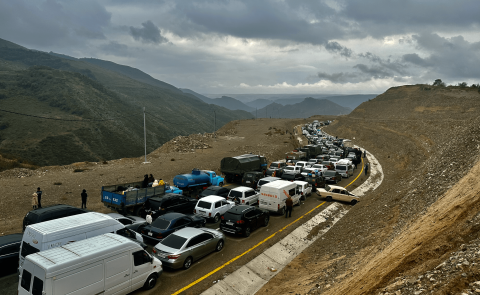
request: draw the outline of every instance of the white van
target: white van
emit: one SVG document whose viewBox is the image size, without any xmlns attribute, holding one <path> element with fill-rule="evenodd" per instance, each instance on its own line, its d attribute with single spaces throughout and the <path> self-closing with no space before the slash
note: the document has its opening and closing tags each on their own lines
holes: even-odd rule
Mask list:
<svg viewBox="0 0 480 295">
<path fill-rule="evenodd" d="M 285 204 L 288 195 L 292 196 L 293 204 L 300 205 L 300 194 L 297 189 L 297 183 L 292 182 L 283 180 L 278 180 L 269 183 L 262 186 L 260 190 L 259 204 L 259 208 L 274 212 L 281 214 L 285 214 L 286 207 Z"/>
<path fill-rule="evenodd" d="M 109 233 L 58 247 L 39 253 L 28 255 L 25 260 L 20 276 L 18 287 L 18 295 L 87 294 L 114 294 L 118 295 L 127 294 L 143 286 L 146 290 L 154 287 L 158 277 L 163 271 L 161 262 L 147 253 L 140 245 L 127 238 L 114 234 Z"/>
<path fill-rule="evenodd" d="M 27 255 L 62 246 L 66 244 L 108 233 L 115 233 L 119 230 L 124 229 L 124 225 L 118 221 L 104 214 L 95 212 L 80 214 L 38 223 L 27 226 L 23 235 L 19 257 L 19 272 Z"/>
</svg>

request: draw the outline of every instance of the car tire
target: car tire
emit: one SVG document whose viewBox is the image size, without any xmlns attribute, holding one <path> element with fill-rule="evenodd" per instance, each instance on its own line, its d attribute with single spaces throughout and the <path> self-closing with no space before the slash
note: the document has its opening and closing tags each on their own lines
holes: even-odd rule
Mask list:
<svg viewBox="0 0 480 295">
<path fill-rule="evenodd" d="M 353 206 L 354 205 L 357 203 L 357 200 L 353 199 L 355 200 L 351 200 L 350 204 Z"/>
<path fill-rule="evenodd" d="M 251 232 L 250 226 L 249 228 L 248 226 L 245 230 L 244 235 L 245 237 L 249 237 Z"/>
<path fill-rule="evenodd" d="M 136 208 L 133 213 L 134 213 L 135 216 L 138 216 L 144 218 L 141 216 L 146 216 L 146 213 L 142 206 L 140 206 Z"/>
<path fill-rule="evenodd" d="M 189 256 L 189 257 L 186 258 L 184 262 L 183 267 L 185 269 L 189 269 L 193 263 L 193 258 Z"/>
<path fill-rule="evenodd" d="M 332 202 L 332 197 L 331 196 L 327 196 L 326 199 L 327 202 Z"/>
<path fill-rule="evenodd" d="M 214 223 L 218 223 L 220 220 L 220 215 L 218 214 L 216 214 L 213 219 Z"/>
<path fill-rule="evenodd" d="M 154 288 L 156 284 L 157 280 L 157 275 L 155 274 L 151 274 L 147 279 L 143 287 L 143 289 L 148 290 L 150 290 Z"/>
<path fill-rule="evenodd" d="M 221 187 L 225 186 L 224 185 L 224 182 L 220 182 L 219 185 Z"/>
<path fill-rule="evenodd" d="M 280 211 L 279 213 L 282 215 L 285 215 L 285 207 L 283 207 Z"/>
<path fill-rule="evenodd" d="M 215 249 L 216 252 L 218 252 L 222 250 L 224 246 L 224 242 L 225 241 L 221 240 L 217 243 L 217 245 Z"/>
<path fill-rule="evenodd" d="M 264 219 L 264 227 L 268 226 L 269 221 L 269 217 L 267 215 Z"/>
</svg>

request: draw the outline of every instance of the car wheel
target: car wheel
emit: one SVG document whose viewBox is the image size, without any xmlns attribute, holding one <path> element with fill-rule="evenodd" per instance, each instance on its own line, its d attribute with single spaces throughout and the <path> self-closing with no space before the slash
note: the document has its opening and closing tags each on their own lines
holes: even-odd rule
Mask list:
<svg viewBox="0 0 480 295">
<path fill-rule="evenodd" d="M 134 211 L 134 215 L 136 216 L 143 217 L 141 216 L 146 216 L 146 213 L 142 206 L 138 206 Z"/>
<path fill-rule="evenodd" d="M 223 181 L 222 183 L 221 181 L 219 184 L 220 187 L 223 187 L 224 185 Z"/>
<path fill-rule="evenodd" d="M 250 226 L 249 228 L 248 226 L 245 230 L 245 234 L 244 232 L 245 237 L 249 237 L 251 232 Z"/>
<path fill-rule="evenodd" d="M 266 227 L 268 225 L 269 221 L 269 217 L 265 217 L 264 220 L 264 226 Z"/>
<path fill-rule="evenodd" d="M 332 197 L 331 196 L 327 196 L 326 199 L 327 202 L 331 202 L 332 201 Z"/>
<path fill-rule="evenodd" d="M 283 207 L 280 211 L 281 216 L 282 215 L 285 215 L 285 207 Z"/>
<path fill-rule="evenodd" d="M 217 213 L 214 217 L 214 223 L 218 223 L 220 219 L 220 217 Z"/>
<path fill-rule="evenodd" d="M 185 269 L 189 269 L 191 266 L 193 262 L 193 258 L 192 257 L 188 257 L 184 262 L 183 267 Z"/>
<path fill-rule="evenodd" d="M 351 200 L 350 204 L 353 206 L 354 205 L 357 203 L 357 200 L 353 199 L 355 200 Z"/>
<path fill-rule="evenodd" d="M 216 245 L 215 251 L 219 252 L 220 251 L 223 249 L 224 245 L 224 241 L 222 240 L 221 240 L 217 243 L 217 247 Z"/>
<path fill-rule="evenodd" d="M 143 287 L 145 290 L 149 290 L 154 288 L 156 284 L 157 280 L 157 275 L 153 274 L 151 274 L 147 279 Z"/>
</svg>

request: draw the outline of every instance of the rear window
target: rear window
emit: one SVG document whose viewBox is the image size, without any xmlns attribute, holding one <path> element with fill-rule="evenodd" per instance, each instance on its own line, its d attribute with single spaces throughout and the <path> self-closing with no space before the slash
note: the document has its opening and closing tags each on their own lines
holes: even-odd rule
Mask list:
<svg viewBox="0 0 480 295">
<path fill-rule="evenodd" d="M 288 180 L 292 179 L 292 181 L 295 177 L 295 175 L 293 174 L 283 174 L 282 177 L 282 179 L 286 179 Z"/>
<path fill-rule="evenodd" d="M 167 229 L 169 227 L 170 223 L 170 221 L 164 219 L 158 218 L 154 221 L 153 220 L 152 226 L 153 226 L 160 229 Z"/>
<path fill-rule="evenodd" d="M 34 276 L 34 278 L 32 288 L 32 295 L 42 295 L 43 287 L 43 281 L 38 278 Z"/>
<path fill-rule="evenodd" d="M 187 240 L 186 238 L 181 237 L 174 234 L 171 234 L 165 238 L 161 243 L 160 241 L 161 244 L 171 248 L 178 249 L 179 249 L 184 245 Z"/>
<path fill-rule="evenodd" d="M 205 190 L 200 194 L 203 196 L 215 195 L 216 193 L 216 191 L 211 189 L 207 189 Z"/>
<path fill-rule="evenodd" d="M 30 291 L 30 287 L 31 277 L 32 277 L 31 273 L 26 270 L 23 270 L 21 280 L 21 287 L 27 291 Z"/>
<path fill-rule="evenodd" d="M 197 207 L 205 209 L 210 209 L 212 204 L 213 203 L 211 203 L 204 201 L 199 201 L 197 205 Z"/>
<path fill-rule="evenodd" d="M 283 170 L 290 171 L 294 171 L 295 170 L 294 167 L 290 166 L 287 167 Z"/>
<path fill-rule="evenodd" d="M 338 170 L 347 170 L 347 166 L 339 165 L 337 165 L 336 168 Z"/>
<path fill-rule="evenodd" d="M 335 176 L 336 174 L 336 172 L 334 171 L 328 171 L 324 172 L 324 175 L 329 176 Z"/>
<path fill-rule="evenodd" d="M 28 255 L 33 254 L 41 251 L 38 250 L 40 249 L 35 248 L 29 244 L 24 242 L 22 244 L 21 256 L 24 257 L 26 257 Z"/>
<path fill-rule="evenodd" d="M 243 193 L 239 191 L 231 190 L 229 194 L 230 199 L 231 198 L 235 198 L 236 197 L 241 198 L 243 197 Z"/>
<path fill-rule="evenodd" d="M 227 220 L 231 220 L 236 221 L 241 219 L 241 214 L 238 214 L 230 212 L 226 212 L 224 215 L 224 219 Z"/>
</svg>

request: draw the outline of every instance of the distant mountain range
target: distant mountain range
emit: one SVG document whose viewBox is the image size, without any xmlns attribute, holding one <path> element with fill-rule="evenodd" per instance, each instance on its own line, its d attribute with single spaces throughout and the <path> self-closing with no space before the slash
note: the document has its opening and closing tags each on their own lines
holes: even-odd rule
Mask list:
<svg viewBox="0 0 480 295">
<path fill-rule="evenodd" d="M 255 115 L 259 118 L 307 118 L 314 115 L 344 115 L 350 113 L 353 109 L 341 106 L 327 99 L 317 99 L 309 97 L 298 103 L 285 105 L 274 102 L 262 108 L 252 112 Z"/>
<path fill-rule="evenodd" d="M 195 96 L 205 102 L 209 104 L 212 104 L 224 107 L 231 110 L 241 110 L 249 112 L 255 109 L 234 98 L 226 96 L 223 96 L 219 98 L 213 98 L 213 99 L 197 93 L 189 89 L 179 89 L 185 93 L 191 94 Z"/>
<path fill-rule="evenodd" d="M 244 111 L 233 111 L 217 105 L 206 103 L 192 94 L 185 93 L 170 84 L 160 81 L 137 69 L 102 60 L 87 58 L 79 59 L 57 53 L 49 53 L 28 49 L 8 41 L 0 39 L 0 154 L 12 156 L 27 160 L 38 165 L 59 165 L 82 161 L 98 161 L 144 155 L 143 124 L 143 106 L 146 110 L 147 152 L 151 152 L 175 136 L 204 132 L 213 132 L 212 116 L 215 110 L 218 128 L 232 120 L 254 118 L 251 113 Z"/>
</svg>

